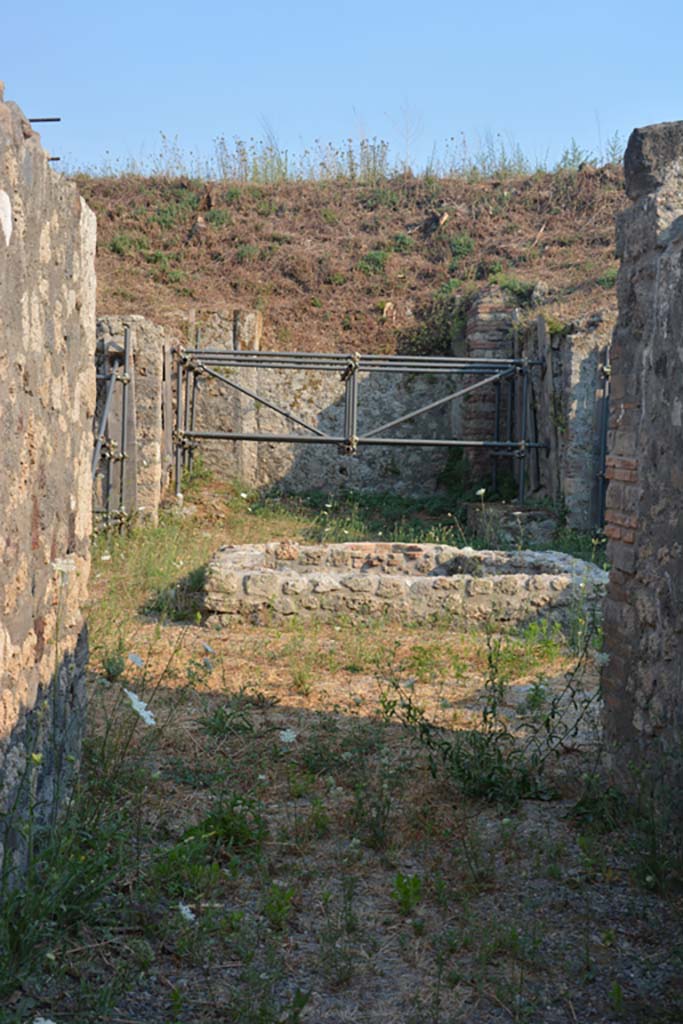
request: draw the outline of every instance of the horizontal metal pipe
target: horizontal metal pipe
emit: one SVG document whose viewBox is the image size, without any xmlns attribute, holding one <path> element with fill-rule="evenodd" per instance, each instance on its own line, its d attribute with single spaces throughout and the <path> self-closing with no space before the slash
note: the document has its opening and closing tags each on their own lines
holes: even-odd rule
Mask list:
<svg viewBox="0 0 683 1024">
<path fill-rule="evenodd" d="M 347 438 L 340 436 L 328 436 L 316 437 L 307 435 L 269 434 L 230 432 L 186 431 L 184 436 L 194 440 L 214 440 L 282 442 L 322 444 L 346 444 Z M 361 437 L 357 439 L 358 445 L 421 446 L 482 447 L 501 449 L 512 452 L 521 448 L 523 442 L 487 441 L 473 441 L 457 439 L 444 439 L 432 438 L 416 439 Z M 526 448 L 544 448 L 545 444 L 526 442 Z"/>
<path fill-rule="evenodd" d="M 188 361 L 197 363 L 234 365 L 258 366 L 272 364 L 288 366 L 326 366 L 336 369 L 346 369 L 350 364 L 344 360 L 329 360 L 313 357 L 303 360 L 291 360 L 281 356 L 269 356 L 257 359 L 240 355 L 224 355 L 217 354 L 204 357 L 189 356 Z M 394 359 L 396 360 L 370 361 L 360 360 L 355 369 L 392 367 L 413 368 L 427 372 L 433 368 L 448 368 L 459 367 L 465 370 L 475 370 L 479 365 L 495 368 L 518 368 L 519 364 L 511 361 L 487 359 L 466 360 L 451 360 L 423 361 Z"/>
<path fill-rule="evenodd" d="M 201 358 L 215 356 L 242 359 L 254 362 L 258 362 L 272 357 L 294 361 L 303 359 L 326 360 L 347 363 L 355 357 L 349 353 L 297 352 L 287 352 L 272 350 L 263 350 L 255 352 L 248 352 L 243 350 L 213 349 L 195 349 L 183 349 L 184 355 Z M 474 364 L 481 362 L 488 364 L 509 366 L 542 365 L 542 360 L 526 360 L 518 358 L 505 358 L 501 359 L 452 356 L 419 356 L 396 354 L 365 354 L 360 356 L 360 364 L 367 363 L 389 362 L 393 363 L 408 362 L 419 364 L 440 363 L 449 364 L 453 363 Z"/>
<path fill-rule="evenodd" d="M 493 363 L 488 364 L 423 367 L 425 366 L 365 366 L 361 364 L 358 369 L 358 373 L 390 373 L 442 375 L 467 375 L 486 374 L 503 369 L 508 369 L 516 372 L 516 367 Z M 281 363 L 272 361 L 262 362 L 257 365 L 246 362 L 237 363 L 217 360 L 202 361 L 197 364 L 199 368 L 208 366 L 234 368 L 238 370 L 246 368 L 257 369 L 276 369 L 291 372 L 309 370 L 319 372 L 339 372 L 345 367 L 323 364 L 297 364 Z"/>
<path fill-rule="evenodd" d="M 223 363 L 233 365 L 246 365 L 255 366 L 273 362 L 280 364 L 296 366 L 303 365 L 322 365 L 344 369 L 350 365 L 348 361 L 328 359 L 313 356 L 297 360 L 270 354 L 262 358 L 245 357 L 244 355 L 221 355 L 217 353 L 205 357 L 189 356 L 187 361 L 202 363 Z M 465 360 L 457 359 L 426 361 L 393 359 L 389 360 L 360 360 L 353 368 L 371 367 L 375 368 L 384 366 L 407 367 L 428 370 L 433 367 L 452 367 L 475 368 L 480 365 L 490 366 L 498 368 L 510 367 L 521 368 L 519 362 L 481 358 Z"/>
</svg>

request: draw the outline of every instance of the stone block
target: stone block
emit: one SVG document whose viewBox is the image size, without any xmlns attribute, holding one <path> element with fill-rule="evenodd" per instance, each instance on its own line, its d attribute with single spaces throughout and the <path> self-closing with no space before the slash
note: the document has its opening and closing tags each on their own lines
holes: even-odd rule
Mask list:
<svg viewBox="0 0 683 1024">
<path fill-rule="evenodd" d="M 629 139 L 624 159 L 625 180 L 627 195 L 634 200 L 657 190 L 664 184 L 673 164 L 683 159 L 683 121 L 661 123 L 634 130 Z"/>
</svg>

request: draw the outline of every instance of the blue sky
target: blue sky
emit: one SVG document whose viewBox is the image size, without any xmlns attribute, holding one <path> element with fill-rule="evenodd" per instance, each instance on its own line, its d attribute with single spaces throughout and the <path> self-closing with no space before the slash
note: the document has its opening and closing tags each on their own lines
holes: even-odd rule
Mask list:
<svg viewBox="0 0 683 1024">
<path fill-rule="evenodd" d="M 298 152 L 315 139 L 334 142 L 375 136 L 388 141 L 396 157 L 420 165 L 450 137 L 464 133 L 473 147 L 490 132 L 519 143 L 531 158 L 556 160 L 573 136 L 583 148 L 597 151 L 616 130 L 625 138 L 634 126 L 683 118 L 683 3 L 659 0 L 648 8 L 631 0 L 557 3 L 550 0 L 418 2 L 340 0 L 332 6 L 310 2 L 190 3 L 119 0 L 106 6 L 77 0 L 40 2 L 6 5 L 2 18 L 3 57 L 0 67 L 8 98 L 17 101 L 29 116 L 61 115 L 64 123 L 41 130 L 46 147 L 73 165 L 100 165 L 107 154 L 122 161 L 158 151 L 161 132 L 178 138 L 185 148 L 208 154 L 216 137 L 261 138 L 268 128 L 283 148 Z"/>
</svg>

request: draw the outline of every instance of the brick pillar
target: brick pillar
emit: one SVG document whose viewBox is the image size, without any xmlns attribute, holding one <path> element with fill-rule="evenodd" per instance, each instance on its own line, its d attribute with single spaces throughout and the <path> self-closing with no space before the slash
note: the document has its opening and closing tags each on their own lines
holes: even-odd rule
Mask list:
<svg viewBox="0 0 683 1024">
<path fill-rule="evenodd" d="M 618 248 L 622 263 L 618 280 L 619 316 L 612 347 L 611 419 L 608 440 L 606 514 L 607 554 L 612 567 L 605 609 L 605 647 L 610 660 L 603 671 L 604 721 L 617 779 L 629 786 L 634 777 L 650 780 L 660 807 L 681 814 L 683 806 L 683 398 L 683 121 L 634 131 L 629 141 L 625 159 L 626 189 L 634 204 L 618 218 Z"/>
<path fill-rule="evenodd" d="M 470 308 L 466 326 L 465 353 L 468 358 L 508 358 L 512 356 L 514 343 L 512 329 L 514 318 L 514 309 L 504 291 L 497 286 L 490 286 L 481 292 Z M 472 393 L 463 400 L 461 423 L 463 437 L 472 440 L 490 440 L 494 439 L 495 419 L 495 386 L 487 386 Z M 492 456 L 486 449 L 465 449 L 474 481 L 486 483 L 491 476 Z M 503 385 L 501 391 L 501 436 L 505 438 L 505 429 L 507 410 L 507 386 Z M 498 459 L 499 469 L 509 465 L 509 460 Z M 463 380 L 463 384 L 475 383 L 476 378 Z"/>
</svg>

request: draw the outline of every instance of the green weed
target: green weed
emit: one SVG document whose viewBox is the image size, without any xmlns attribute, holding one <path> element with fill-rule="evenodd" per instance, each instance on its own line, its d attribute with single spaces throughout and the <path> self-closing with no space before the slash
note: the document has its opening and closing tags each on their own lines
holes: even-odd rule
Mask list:
<svg viewBox="0 0 683 1024">
<path fill-rule="evenodd" d="M 417 875 L 405 875 L 398 871 L 395 877 L 391 895 L 397 904 L 401 915 L 410 916 L 421 902 L 423 886 L 421 877 Z"/>
<path fill-rule="evenodd" d="M 388 258 L 388 253 L 382 250 L 372 250 L 365 254 L 358 263 L 358 269 L 363 273 L 370 276 L 384 274 Z"/>
</svg>

